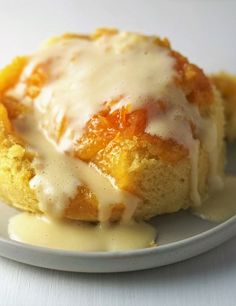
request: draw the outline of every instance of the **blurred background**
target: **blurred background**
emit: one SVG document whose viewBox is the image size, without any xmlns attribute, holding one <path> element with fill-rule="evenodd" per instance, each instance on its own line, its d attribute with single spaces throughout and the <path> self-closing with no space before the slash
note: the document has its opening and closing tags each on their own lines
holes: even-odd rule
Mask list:
<svg viewBox="0 0 236 306">
<path fill-rule="evenodd" d="M 85 0 L 55 0 L 26 1 L 22 0 L 6 1 L 0 0 L 0 66 L 2 66 L 17 54 L 26 54 L 32 51 L 44 40 L 49 36 L 66 32 L 89 32 L 98 27 L 117 27 L 124 30 L 137 31 L 149 34 L 156 34 L 162 37 L 167 36 L 170 40 L 174 48 L 188 56 L 191 61 L 198 64 L 208 72 L 224 69 L 236 73 L 236 1 L 224 0 L 219 1 L 207 0 L 192 1 L 174 0 L 161 1 L 149 0 Z"/>
</svg>

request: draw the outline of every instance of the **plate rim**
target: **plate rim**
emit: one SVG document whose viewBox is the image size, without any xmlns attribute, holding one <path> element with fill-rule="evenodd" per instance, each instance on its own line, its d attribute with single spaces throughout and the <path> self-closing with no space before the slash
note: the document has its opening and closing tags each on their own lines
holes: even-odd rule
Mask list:
<svg viewBox="0 0 236 306">
<path fill-rule="evenodd" d="M 235 215 L 211 228 L 198 234 L 191 236 L 190 237 L 158 246 L 127 251 L 113 251 L 105 252 L 107 251 L 85 252 L 59 249 L 55 248 L 45 247 L 34 245 L 16 241 L 9 238 L 4 238 L 0 236 L 0 243 L 2 243 L 21 248 L 30 252 L 35 252 L 43 254 L 48 254 L 57 256 L 76 257 L 89 259 L 92 258 L 100 258 L 104 259 L 113 258 L 121 258 L 138 257 L 143 256 L 152 255 L 156 253 L 160 253 L 169 252 L 175 249 L 183 247 L 192 243 L 196 243 L 200 241 L 216 234 L 226 227 L 227 228 L 236 225 L 236 213 Z M 236 235 L 236 231 L 230 236 L 232 237 Z"/>
</svg>

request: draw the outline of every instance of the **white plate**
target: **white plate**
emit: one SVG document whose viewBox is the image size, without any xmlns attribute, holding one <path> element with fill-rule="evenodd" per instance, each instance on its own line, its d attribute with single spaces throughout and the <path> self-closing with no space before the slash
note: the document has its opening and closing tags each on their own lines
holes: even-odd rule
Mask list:
<svg viewBox="0 0 236 306">
<path fill-rule="evenodd" d="M 101 273 L 132 271 L 157 267 L 177 262 L 198 255 L 215 247 L 232 237 L 236 234 L 236 216 L 235 216 L 224 222 L 218 224 L 203 220 L 194 216 L 187 212 L 182 212 L 155 218 L 151 223 L 156 226 L 159 234 L 158 240 L 159 246 L 153 248 L 124 252 L 112 252 L 106 253 L 102 252 L 90 253 L 72 252 L 68 251 L 37 247 L 13 241 L 8 238 L 7 229 L 8 219 L 18 211 L 3 204 L 0 204 L 0 255 L 17 261 L 32 265 L 41 267 L 68 271 L 81 272 L 103 272 Z M 236 147 L 234 144 L 229 151 L 229 164 L 228 171 L 236 173 L 236 169 L 235 156 Z"/>
</svg>

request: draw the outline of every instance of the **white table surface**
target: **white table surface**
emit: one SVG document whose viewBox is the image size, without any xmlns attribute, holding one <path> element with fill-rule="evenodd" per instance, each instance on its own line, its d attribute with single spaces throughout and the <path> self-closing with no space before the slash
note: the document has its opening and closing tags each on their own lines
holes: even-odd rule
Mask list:
<svg viewBox="0 0 236 306">
<path fill-rule="evenodd" d="M 119 0 L 87 1 L 52 0 L 24 1 L 0 0 L 0 66 L 7 62 L 15 55 L 30 52 L 46 37 L 68 31 L 78 31 L 83 32 L 90 31 L 99 26 L 111 26 L 129 30 L 140 31 L 169 37 L 174 47 L 187 55 L 193 62 L 197 63 L 207 71 L 216 71 L 223 68 L 236 73 L 236 1 L 177 1 Z M 236 306 L 236 238 L 215 249 L 208 253 L 178 264 L 147 271 L 119 274 L 103 275 L 76 274 L 42 269 L 28 266 L 0 258 L 0 306 L 72 305 L 97 306 L 116 305 L 143 305 L 220 306 Z"/>
</svg>

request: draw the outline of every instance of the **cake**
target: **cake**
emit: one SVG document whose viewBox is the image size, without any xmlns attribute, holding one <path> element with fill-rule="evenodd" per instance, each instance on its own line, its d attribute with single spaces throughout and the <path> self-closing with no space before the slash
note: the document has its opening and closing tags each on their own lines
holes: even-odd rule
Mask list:
<svg viewBox="0 0 236 306">
<path fill-rule="evenodd" d="M 232 141 L 236 139 L 236 77 L 233 75 L 228 73 L 222 72 L 214 75 L 212 75 L 212 80 L 216 87 L 220 92 L 222 96 L 224 102 L 224 106 L 226 122 L 226 134 L 228 141 Z"/>
<path fill-rule="evenodd" d="M 30 56 L 18 57 L 0 71 L 0 199 L 17 208 L 34 213 L 45 213 L 71 219 L 86 221 L 99 221 L 127 219 L 147 220 L 157 215 L 170 213 L 200 205 L 209 195 L 212 189 L 220 187 L 224 164 L 224 114 L 221 96 L 211 81 L 202 70 L 172 48 L 168 40 L 157 37 L 119 31 L 115 29 L 99 29 L 90 35 L 68 34 L 50 39 L 37 51 Z"/>
</svg>

